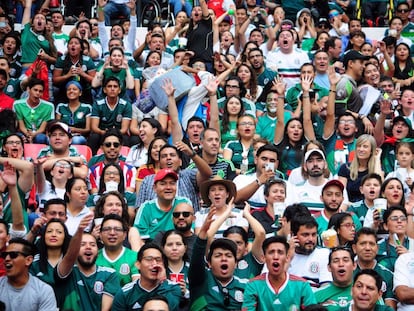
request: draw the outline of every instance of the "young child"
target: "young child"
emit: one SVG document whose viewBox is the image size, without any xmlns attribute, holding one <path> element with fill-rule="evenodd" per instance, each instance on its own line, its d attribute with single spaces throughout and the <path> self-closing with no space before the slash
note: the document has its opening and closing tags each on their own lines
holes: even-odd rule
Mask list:
<svg viewBox="0 0 414 311">
<path fill-rule="evenodd" d="M 359 219 L 364 227 L 374 227 L 374 199 L 379 198 L 382 180 L 380 175 L 373 173 L 367 175 L 362 178 L 360 187 L 360 191 L 364 198 L 362 200 L 355 202 L 348 208 L 347 212 L 353 212 Z"/>
<path fill-rule="evenodd" d="M 413 183 L 414 179 L 414 170 L 413 166 L 414 156 L 414 144 L 407 142 L 399 142 L 396 147 L 396 162 L 395 170 L 387 175 L 385 179 L 396 177 L 401 181 L 404 187 L 404 192 L 405 198 L 409 198 L 408 197 L 410 193 L 410 188 Z"/>
</svg>

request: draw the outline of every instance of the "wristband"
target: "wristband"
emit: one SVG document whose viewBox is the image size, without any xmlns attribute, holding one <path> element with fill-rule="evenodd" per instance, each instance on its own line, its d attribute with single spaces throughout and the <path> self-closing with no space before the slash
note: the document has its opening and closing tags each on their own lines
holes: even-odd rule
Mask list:
<svg viewBox="0 0 414 311">
<path fill-rule="evenodd" d="M 104 8 L 103 7 L 99 7 L 98 6 L 97 11 L 99 11 L 103 12 L 104 10 Z"/>
<path fill-rule="evenodd" d="M 336 90 L 331 90 L 330 88 L 329 92 L 337 93 L 336 92 Z"/>
<path fill-rule="evenodd" d="M 256 182 L 259 187 L 263 184 L 258 180 L 260 179 L 256 179 Z"/>
</svg>

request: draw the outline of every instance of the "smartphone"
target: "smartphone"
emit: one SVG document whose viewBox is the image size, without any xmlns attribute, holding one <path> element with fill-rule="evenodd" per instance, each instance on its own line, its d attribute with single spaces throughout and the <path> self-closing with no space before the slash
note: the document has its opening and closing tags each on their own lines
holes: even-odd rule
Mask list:
<svg viewBox="0 0 414 311">
<path fill-rule="evenodd" d="M 274 171 L 275 167 L 275 163 L 273 162 L 268 162 L 267 164 L 266 162 L 265 169 L 266 171 L 270 171 L 268 170 Z"/>
<path fill-rule="evenodd" d="M 399 92 L 400 90 L 400 83 L 396 83 L 395 86 L 395 91 Z"/>
</svg>

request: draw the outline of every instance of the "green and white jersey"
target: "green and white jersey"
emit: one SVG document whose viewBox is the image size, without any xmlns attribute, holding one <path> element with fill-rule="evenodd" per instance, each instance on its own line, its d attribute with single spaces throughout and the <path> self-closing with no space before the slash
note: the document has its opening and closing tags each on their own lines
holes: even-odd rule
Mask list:
<svg viewBox="0 0 414 311">
<path fill-rule="evenodd" d="M 40 268 L 40 255 L 36 254 L 32 263 L 30 266 L 30 273 L 38 278 L 44 282 L 52 286 L 53 287 L 55 283 L 54 272 L 55 267 L 51 266 L 49 262 L 47 262 L 47 268 L 45 272 L 42 272 Z"/>
<path fill-rule="evenodd" d="M 241 279 L 243 279 L 247 282 L 250 279 L 255 277 L 260 274 L 263 268 L 263 263 L 258 262 L 258 261 L 251 252 L 249 252 L 238 261 L 237 264 L 236 270 L 234 271 L 234 275 Z"/>
<path fill-rule="evenodd" d="M 245 288 L 246 282 L 234 276 L 230 282 L 224 286 L 214 277 L 211 270 L 206 267 L 204 259 L 205 249 L 206 251 L 207 240 L 202 240 L 197 237 L 193 249 L 193 253 L 191 258 L 189 274 L 189 283 L 191 304 L 190 309 L 192 311 L 211 310 L 217 311 L 236 310 L 240 310 L 243 302 L 244 297 L 243 293 Z"/>
<path fill-rule="evenodd" d="M 113 297 L 120 289 L 119 281 L 117 275 L 113 269 L 96 265 L 96 272 L 90 275 L 84 275 L 79 269 L 77 265 L 75 265 L 71 273 L 65 278 L 59 278 L 55 269 L 55 273 L 57 287 L 58 305 L 60 310 L 101 310 L 102 298 L 104 294 Z"/>
<path fill-rule="evenodd" d="M 303 279 L 286 273 L 286 281 L 276 290 L 270 283 L 267 272 L 263 274 L 251 280 L 246 286 L 244 294 L 244 300 L 242 308 L 242 311 L 266 311 L 271 310 L 292 311 L 301 310 L 302 307 L 317 303 L 309 283 L 308 283 Z"/>
<path fill-rule="evenodd" d="M 272 117 L 265 113 L 265 114 L 259 117 L 258 120 L 256 127 L 256 133 L 262 138 L 267 139 L 271 144 L 274 140 L 274 133 L 276 125 L 277 119 L 276 117 Z M 292 115 L 289 111 L 285 111 L 284 114 L 284 122 L 285 124 L 291 119 Z"/>
<path fill-rule="evenodd" d="M 92 108 L 90 104 L 81 103 L 79 107 L 73 113 L 70 109 L 68 103 L 59 103 L 56 108 L 56 115 L 59 115 L 61 117 L 61 121 L 69 125 L 79 128 L 86 128 L 86 119 L 90 117 Z"/>
<path fill-rule="evenodd" d="M 368 211 L 368 208 L 364 200 L 360 200 L 351 204 L 352 205 L 348 208 L 347 212 L 353 212 L 359 219 L 362 226 L 364 223 L 365 217 Z"/>
<path fill-rule="evenodd" d="M 131 120 L 132 114 L 132 108 L 130 103 L 118 97 L 118 101 L 114 108 L 111 108 L 107 103 L 106 98 L 97 101 L 93 104 L 91 118 L 99 119 L 99 128 L 102 130 L 115 127 L 116 128 L 121 129 L 123 119 Z"/>
<path fill-rule="evenodd" d="M 352 300 L 351 290 L 352 284 L 346 287 L 339 287 L 331 283 L 330 284 L 317 290 L 314 294 L 315 294 L 316 302 L 317 303 L 322 305 L 328 309 L 328 311 L 336 311 L 340 310 L 345 307 L 349 306 Z"/>
<path fill-rule="evenodd" d="M 63 33 L 59 33 L 53 32 L 52 35 L 55 47 L 56 47 L 57 51 L 63 55 L 67 52 L 67 43 L 68 43 L 70 38 L 68 34 L 61 32 Z"/>
<path fill-rule="evenodd" d="M 176 284 L 167 280 L 159 284 L 156 288 L 149 290 L 142 288 L 138 279 L 137 281 L 126 284 L 121 290 L 117 292 L 113 301 L 112 311 L 141 310 L 144 303 L 150 298 L 156 296 L 161 296 L 165 297 L 168 301 L 169 309 L 171 311 L 178 311 L 181 297 L 181 291 L 180 286 Z"/>
<path fill-rule="evenodd" d="M 382 298 L 380 298 L 380 302 L 381 301 L 383 305 L 383 299 L 390 299 L 397 300 L 393 292 L 393 280 L 394 274 L 393 272 L 382 265 L 376 262 L 376 263 L 373 269 L 374 270 L 381 276 L 383 280 L 381 290 L 383 293 Z M 361 269 L 357 263 L 357 267 L 354 271 L 354 277 Z"/>
<path fill-rule="evenodd" d="M 137 253 L 125 247 L 124 246 L 119 256 L 114 260 L 109 259 L 105 251 L 105 248 L 100 249 L 98 253 L 98 257 L 96 261 L 97 265 L 110 268 L 115 270 L 118 276 L 121 287 L 128 283 L 132 282 L 132 277 L 140 275 L 138 269 L 135 265 L 137 258 Z"/>
<path fill-rule="evenodd" d="M 14 110 L 16 114 L 17 120 L 23 120 L 25 125 L 26 129 L 31 130 L 35 130 L 39 129 L 42 123 L 49 121 L 55 118 L 55 112 L 53 103 L 46 101 L 41 99 L 38 105 L 34 107 L 30 107 L 27 102 L 27 98 L 23 98 L 25 99 L 20 99 L 15 101 L 13 106 L 13 110 Z"/>
<path fill-rule="evenodd" d="M 3 201 L 3 220 L 7 222 L 9 225 L 13 223 L 13 220 L 11 206 L 11 200 L 10 196 L 8 192 L 4 192 L 2 197 Z M 20 188 L 17 183 L 17 185 L 18 193 L 22 207 L 23 217 L 25 228 L 29 228 L 29 224 L 27 211 L 26 206 L 25 194 Z"/>
<path fill-rule="evenodd" d="M 154 239 L 158 232 L 162 230 L 168 231 L 166 230 L 174 229 L 174 225 L 172 219 L 172 214 L 176 206 L 181 203 L 187 203 L 192 205 L 191 201 L 184 197 L 180 197 L 176 196 L 174 200 L 171 208 L 167 211 L 163 211 L 158 205 L 158 199 L 154 199 L 146 202 L 139 207 L 138 206 L 138 211 L 135 219 L 134 226 L 138 229 L 141 236 L 145 236 L 149 235 L 150 239 Z"/>
</svg>

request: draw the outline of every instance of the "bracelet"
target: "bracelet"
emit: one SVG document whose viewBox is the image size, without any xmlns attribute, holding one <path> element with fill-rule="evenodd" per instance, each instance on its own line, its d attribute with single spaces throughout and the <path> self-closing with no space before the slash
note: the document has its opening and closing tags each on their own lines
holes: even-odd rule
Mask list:
<svg viewBox="0 0 414 311">
<path fill-rule="evenodd" d="M 329 92 L 337 93 L 336 92 L 336 90 L 331 90 L 330 88 Z"/>
<path fill-rule="evenodd" d="M 302 98 L 310 98 L 310 95 L 303 95 Z"/>
<path fill-rule="evenodd" d="M 256 182 L 259 187 L 263 184 L 258 180 L 260 179 L 256 179 Z"/>
</svg>

